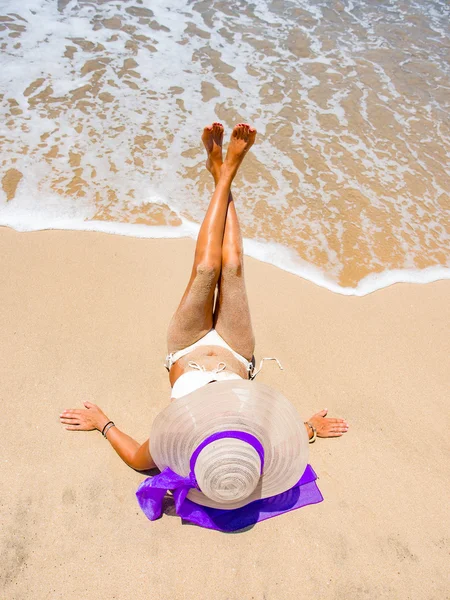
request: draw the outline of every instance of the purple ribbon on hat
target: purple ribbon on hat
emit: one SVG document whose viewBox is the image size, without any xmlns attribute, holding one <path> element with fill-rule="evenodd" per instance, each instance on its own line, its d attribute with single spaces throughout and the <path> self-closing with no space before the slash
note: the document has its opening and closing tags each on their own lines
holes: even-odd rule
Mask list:
<svg viewBox="0 0 450 600">
<path fill-rule="evenodd" d="M 187 495 L 190 489 L 199 489 L 194 472 L 196 461 L 203 448 L 216 440 L 226 438 L 235 438 L 244 441 L 252 446 L 260 456 L 262 475 L 264 463 L 264 448 L 256 437 L 248 433 L 240 431 L 226 431 L 213 434 L 205 439 L 196 449 L 190 458 L 190 474 L 186 477 L 180 476 L 167 466 L 159 475 L 148 478 L 141 483 L 136 493 L 139 504 L 147 518 L 152 521 L 160 518 L 162 514 L 164 497 L 168 491 L 172 491 L 176 514 L 185 520 L 203 527 L 223 531 L 236 531 L 277 515 L 311 504 L 321 502 L 323 498 L 315 482 L 317 477 L 311 466 L 307 465 L 305 471 L 299 481 L 291 488 L 285 492 L 271 497 L 256 500 L 240 508 L 228 510 L 211 508 L 196 503 L 188 499 Z"/>
</svg>

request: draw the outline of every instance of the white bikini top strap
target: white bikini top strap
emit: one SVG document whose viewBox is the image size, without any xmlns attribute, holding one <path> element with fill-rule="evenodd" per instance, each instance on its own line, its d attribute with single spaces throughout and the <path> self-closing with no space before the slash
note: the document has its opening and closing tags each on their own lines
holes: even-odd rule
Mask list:
<svg viewBox="0 0 450 600">
<path fill-rule="evenodd" d="M 206 371 L 205 367 L 201 366 L 197 363 L 193 361 L 189 361 L 188 366 L 193 369 L 196 369 L 200 371 Z M 226 363 L 221 361 L 222 362 L 218 362 L 217 368 L 210 372 L 216 373 L 223 372 L 226 368 Z"/>
<path fill-rule="evenodd" d="M 201 366 L 197 363 L 193 361 L 189 361 L 188 363 L 188 367 L 189 367 L 192 369 L 196 369 L 200 371 L 205 371 L 205 367 L 203 366 Z"/>
<path fill-rule="evenodd" d="M 252 380 L 260 373 L 264 365 L 264 361 L 275 361 L 280 369 L 280 370 L 284 370 L 279 360 L 275 357 L 265 357 L 260 360 L 259 368 L 252 372 L 249 368 L 249 378 Z M 200 366 L 197 362 L 189 361 L 188 365 L 191 369 L 195 369 L 201 371 L 206 371 L 205 366 Z M 226 362 L 219 362 L 216 368 L 212 372 L 218 373 L 224 371 L 226 368 Z"/>
</svg>

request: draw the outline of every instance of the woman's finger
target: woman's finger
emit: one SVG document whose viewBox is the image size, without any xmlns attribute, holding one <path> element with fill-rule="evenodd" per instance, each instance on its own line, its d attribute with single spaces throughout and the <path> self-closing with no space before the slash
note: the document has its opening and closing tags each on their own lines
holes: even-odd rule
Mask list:
<svg viewBox="0 0 450 600">
<path fill-rule="evenodd" d="M 71 424 L 73 425 L 78 424 L 76 425 L 80 424 L 80 421 L 78 419 L 74 418 L 60 418 L 60 422 L 64 424 Z"/>
<path fill-rule="evenodd" d="M 60 416 L 68 416 L 72 417 L 79 416 L 82 414 L 82 411 L 74 409 L 70 409 L 63 411 Z"/>
<path fill-rule="evenodd" d="M 77 425 L 68 425 L 64 428 L 67 430 L 80 430 L 79 426 Z"/>
</svg>

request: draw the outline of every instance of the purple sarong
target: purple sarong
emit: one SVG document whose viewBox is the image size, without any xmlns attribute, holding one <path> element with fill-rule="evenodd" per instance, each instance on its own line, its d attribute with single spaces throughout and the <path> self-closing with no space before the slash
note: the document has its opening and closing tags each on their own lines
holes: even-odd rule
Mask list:
<svg viewBox="0 0 450 600">
<path fill-rule="evenodd" d="M 156 520 L 162 516 L 164 497 L 169 490 L 173 493 L 176 514 L 185 520 L 200 526 L 221 531 L 236 531 L 251 526 L 258 522 L 301 507 L 310 504 L 321 502 L 323 498 L 316 484 L 317 477 L 311 466 L 307 466 L 300 480 L 290 489 L 280 494 L 271 497 L 255 500 L 240 508 L 232 509 L 219 509 L 203 506 L 188 499 L 187 495 L 190 489 L 199 489 L 195 476 L 195 464 L 200 453 L 207 445 L 224 438 L 233 438 L 242 440 L 252 446 L 258 454 L 261 462 L 261 475 L 264 468 L 264 449 L 260 441 L 253 435 L 242 431 L 228 430 L 212 434 L 200 443 L 193 453 L 190 459 L 190 474 L 186 477 L 180 476 L 168 467 L 158 475 L 148 478 L 141 483 L 136 493 L 139 505 L 149 520 Z"/>
<path fill-rule="evenodd" d="M 197 487 L 195 479 L 191 476 L 187 478 L 181 477 L 168 468 L 158 475 L 143 481 L 136 492 L 137 499 L 142 510 L 150 520 L 157 520 L 162 514 L 162 504 L 167 491 L 172 490 L 176 514 L 186 521 L 207 528 L 227 532 L 235 531 L 249 527 L 260 521 L 300 508 L 306 505 L 318 503 L 324 499 L 316 483 L 317 476 L 311 466 L 308 464 L 302 476 L 294 486 L 285 492 L 268 498 L 256 500 L 240 508 L 229 510 L 211 508 L 197 504 L 186 497 L 189 489 Z"/>
</svg>

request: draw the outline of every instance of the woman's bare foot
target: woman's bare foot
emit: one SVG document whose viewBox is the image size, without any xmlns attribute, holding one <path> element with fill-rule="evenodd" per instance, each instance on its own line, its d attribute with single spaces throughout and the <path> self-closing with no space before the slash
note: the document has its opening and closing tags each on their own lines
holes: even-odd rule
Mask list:
<svg viewBox="0 0 450 600">
<path fill-rule="evenodd" d="M 213 176 L 216 184 L 220 176 L 220 169 L 223 163 L 222 152 L 223 137 L 224 129 L 222 124 L 215 121 L 212 125 L 204 128 L 202 136 L 202 140 L 206 150 L 207 154 L 206 168 Z"/>
<path fill-rule="evenodd" d="M 255 140 L 257 131 L 247 124 L 240 123 L 233 128 L 225 160 L 221 168 L 221 175 L 231 176 L 233 179 L 246 154 L 253 144 Z"/>
<path fill-rule="evenodd" d="M 339 437 L 348 431 L 348 424 L 344 419 L 328 418 L 326 416 L 329 409 L 324 409 L 312 416 L 308 421 L 316 430 L 318 437 Z M 308 433 L 309 438 L 313 437 L 313 432 L 309 426 L 305 424 L 306 429 Z"/>
</svg>

